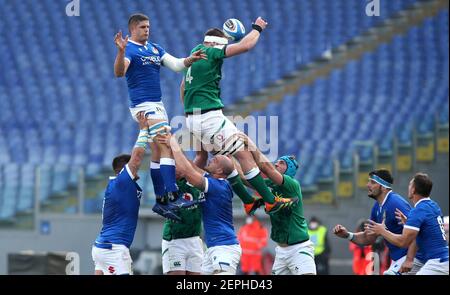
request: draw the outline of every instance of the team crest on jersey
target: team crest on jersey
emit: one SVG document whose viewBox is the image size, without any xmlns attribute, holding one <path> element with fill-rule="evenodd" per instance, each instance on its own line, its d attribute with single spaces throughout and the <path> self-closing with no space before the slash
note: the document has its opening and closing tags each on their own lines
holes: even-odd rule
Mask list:
<svg viewBox="0 0 450 295">
<path fill-rule="evenodd" d="M 216 136 L 217 140 L 219 140 L 221 142 L 225 141 L 224 140 L 224 135 L 223 134 L 219 134 Z"/>
<path fill-rule="evenodd" d="M 153 53 L 158 55 L 159 53 L 158 49 L 156 47 L 152 47 L 152 51 Z"/>
</svg>

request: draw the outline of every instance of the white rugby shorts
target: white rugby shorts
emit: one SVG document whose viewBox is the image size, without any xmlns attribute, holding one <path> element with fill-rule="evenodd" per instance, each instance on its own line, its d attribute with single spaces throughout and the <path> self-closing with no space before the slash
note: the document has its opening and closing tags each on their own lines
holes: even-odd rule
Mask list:
<svg viewBox="0 0 450 295">
<path fill-rule="evenodd" d="M 210 152 L 214 155 L 226 155 L 230 154 L 232 155 L 238 151 L 242 150 L 244 147 L 244 143 L 236 136 L 240 132 L 234 124 L 228 118 L 223 115 L 222 110 L 217 110 L 213 111 L 210 111 L 206 113 L 197 115 L 188 115 L 186 121 L 188 130 L 201 142 L 204 150 Z"/>
<path fill-rule="evenodd" d="M 171 271 L 178 271 L 201 272 L 201 266 L 203 258 L 204 253 L 202 240 L 197 236 L 188 238 L 180 239 L 174 239 L 170 241 L 162 240 L 162 259 L 163 273 L 166 274 Z"/>
<path fill-rule="evenodd" d="M 309 240 L 302 243 L 296 244 L 285 247 L 277 246 L 275 249 L 275 258 L 272 270 L 272 275 L 293 275 L 316 274 L 316 267 L 314 259 L 314 244 Z"/>
<path fill-rule="evenodd" d="M 202 265 L 202 274 L 209 275 L 214 274 L 218 274 L 223 273 L 235 275 L 239 264 L 242 251 L 240 245 L 237 244 L 235 245 L 214 246 L 207 249 L 205 253 Z"/>
<path fill-rule="evenodd" d="M 132 260 L 128 249 L 125 245 L 112 244 L 112 249 L 108 249 L 98 248 L 95 246 L 92 247 L 92 258 L 94 262 L 95 266 L 95 270 L 101 270 L 104 275 L 122 275 L 127 274 L 132 275 Z"/>
</svg>

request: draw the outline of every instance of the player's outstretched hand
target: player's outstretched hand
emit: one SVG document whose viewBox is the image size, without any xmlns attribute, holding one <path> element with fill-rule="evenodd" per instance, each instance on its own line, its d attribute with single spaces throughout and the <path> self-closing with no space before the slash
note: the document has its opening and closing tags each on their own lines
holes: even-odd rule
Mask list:
<svg viewBox="0 0 450 295">
<path fill-rule="evenodd" d="M 207 56 L 204 51 L 200 49 L 191 54 L 190 56 L 185 59 L 184 64 L 186 68 L 188 68 L 194 63 L 200 60 L 207 60 Z"/>
<path fill-rule="evenodd" d="M 120 31 L 115 35 L 114 40 L 115 44 L 119 50 L 120 51 L 125 51 L 126 46 L 128 42 L 129 36 L 127 35 L 123 40 L 122 31 Z"/>
<path fill-rule="evenodd" d="M 237 136 L 243 141 L 245 146 L 247 146 L 248 150 L 251 151 L 255 151 L 257 150 L 257 146 L 256 145 L 245 133 L 241 132 L 237 133 Z"/>
<path fill-rule="evenodd" d="M 258 17 L 255 22 L 255 24 L 259 26 L 264 30 L 268 24 L 262 17 Z"/>
<path fill-rule="evenodd" d="M 368 220 L 368 223 L 366 223 L 365 228 L 368 234 L 372 234 L 381 235 L 385 230 L 385 226 L 384 221 L 380 224 L 375 222 L 372 220 Z"/>
<path fill-rule="evenodd" d="M 341 238 L 347 238 L 349 234 L 346 228 L 343 226 L 339 224 L 333 228 L 333 233 L 337 236 Z"/>
<path fill-rule="evenodd" d="M 401 211 L 397 208 L 395 212 L 395 216 L 398 221 L 399 219 L 399 223 L 404 224 L 402 225 L 406 224 L 407 218 Z"/>
<path fill-rule="evenodd" d="M 206 60 L 208 59 L 206 54 L 203 50 L 199 49 L 201 50 L 198 50 L 191 54 L 190 57 L 194 63 L 195 62 L 198 61 L 204 59 L 202 60 Z"/>
<path fill-rule="evenodd" d="M 155 137 L 156 141 L 161 144 L 168 145 L 166 146 L 170 147 L 170 144 L 171 134 L 163 134 L 165 135 L 160 134 L 159 135 Z"/>
<path fill-rule="evenodd" d="M 139 126 L 140 129 L 143 130 L 148 128 L 148 121 L 145 116 L 143 111 L 137 114 L 137 118 Z"/>
</svg>

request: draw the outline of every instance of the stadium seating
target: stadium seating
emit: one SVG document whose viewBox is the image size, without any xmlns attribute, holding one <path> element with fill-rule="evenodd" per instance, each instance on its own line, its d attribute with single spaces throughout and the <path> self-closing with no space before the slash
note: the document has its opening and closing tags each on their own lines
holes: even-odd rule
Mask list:
<svg viewBox="0 0 450 295">
<path fill-rule="evenodd" d="M 365 16 L 365 2 L 360 0 L 222 1 L 197 0 L 193 1 L 136 1 L 116 0 L 104 1 L 82 0 L 80 17 L 66 17 L 65 2 L 49 0 L 35 1 L 29 0 L 13 2 L 1 0 L 0 16 L 2 27 L 8 29 L 0 31 L 0 55 L 2 67 L 8 70 L 0 79 L 0 219 L 10 219 L 17 212 L 30 210 L 34 204 L 35 176 L 38 170 L 40 175 L 39 196 L 44 203 L 50 196 L 77 182 L 77 167 L 87 167 L 87 176 L 93 176 L 110 163 L 112 158 L 119 153 L 129 151 L 137 133 L 136 123 L 131 120 L 127 106 L 127 92 L 125 79 L 114 79 L 112 68 L 116 50 L 112 38 L 118 30 L 127 31 L 126 20 L 131 13 L 141 11 L 149 15 L 152 25 L 151 40 L 160 44 L 174 56 L 186 56 L 195 45 L 201 42 L 204 31 L 211 27 L 220 27 L 224 20 L 231 17 L 240 18 L 248 30 L 258 14 L 268 19 L 269 26 L 257 47 L 246 55 L 227 60 L 223 67 L 222 96 L 225 104 L 229 104 L 264 87 L 323 54 L 327 50 L 340 45 L 419 0 L 381 1 L 381 17 L 373 18 Z M 411 141 L 411 135 L 402 124 L 412 121 L 422 111 L 431 116 L 419 124 L 419 132 L 426 132 L 432 127 L 433 113 L 442 108 L 448 96 L 448 85 L 442 82 L 448 80 L 448 14 L 443 14 L 402 37 L 340 70 L 293 95 L 286 97 L 282 104 L 273 104 L 261 114 L 284 114 L 279 126 L 287 131 L 280 135 L 280 152 L 299 155 L 303 165 L 299 176 L 305 184 L 312 184 L 320 177 L 328 177 L 332 172 L 331 159 L 338 153 L 343 165 L 351 165 L 351 156 L 346 152 L 354 138 L 364 140 L 373 136 L 388 150 L 391 135 L 398 133 L 400 140 Z M 163 68 L 161 76 L 164 102 L 170 117 L 183 114 L 178 97 L 181 75 Z M 85 203 L 85 210 L 95 212 L 100 209 L 98 197 Z M 143 186 L 151 190 L 147 175 L 142 177 Z M 449 120 L 442 113 L 438 120 Z M 426 86 L 418 82 L 427 80 Z"/>
<path fill-rule="evenodd" d="M 448 11 L 433 19 L 428 19 L 422 26 L 413 28 L 404 36 L 396 37 L 392 43 L 382 45 L 374 52 L 366 55 L 360 60 L 349 63 L 345 68 L 333 71 L 329 77 L 317 81 L 312 85 L 301 88 L 297 94 L 286 96 L 281 104 L 272 103 L 265 110 L 253 113 L 254 115 L 265 114 L 283 114 L 279 129 L 283 131 L 279 145 L 281 154 L 295 154 L 304 163 L 298 177 L 307 185 L 315 182 L 320 178 L 332 176 L 332 169 L 323 169 L 324 161 L 315 159 L 324 157 L 339 158 L 343 167 L 352 167 L 351 156 L 347 151 L 356 150 L 359 154 L 361 162 L 368 161 L 373 157 L 373 150 L 370 145 L 355 146 L 355 141 L 374 141 L 380 148 L 380 152 L 387 153 L 392 152 L 394 135 L 402 145 L 413 145 L 413 128 L 420 135 L 433 133 L 437 120 L 448 121 Z"/>
</svg>

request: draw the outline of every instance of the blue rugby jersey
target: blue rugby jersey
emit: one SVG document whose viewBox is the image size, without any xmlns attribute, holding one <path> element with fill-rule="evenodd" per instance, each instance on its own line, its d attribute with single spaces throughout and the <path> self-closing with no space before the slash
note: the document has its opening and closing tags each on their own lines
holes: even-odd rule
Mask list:
<svg viewBox="0 0 450 295">
<path fill-rule="evenodd" d="M 425 198 L 418 201 L 410 212 L 406 223 L 405 228 L 415 230 L 419 232 L 416 239 L 417 246 L 424 254 L 425 260 L 434 259 L 444 259 L 449 257 L 449 250 L 444 228 L 443 223 L 443 219 L 441 210 L 438 204 L 429 198 Z"/>
<path fill-rule="evenodd" d="M 160 81 L 160 70 L 163 56 L 167 53 L 162 47 L 155 43 L 147 42 L 146 45 L 142 45 L 133 41 L 129 40 L 125 50 L 125 59 L 129 60 L 130 64 L 126 73 L 130 103 L 130 107 L 133 107 L 144 102 L 160 102 L 162 97 Z"/>
<path fill-rule="evenodd" d="M 231 186 L 227 180 L 223 179 L 216 179 L 205 173 L 206 182 L 205 187 L 205 202 L 201 203 L 205 240 L 207 247 L 230 245 L 239 244 L 234 229 L 232 204 L 233 192 Z"/>
<path fill-rule="evenodd" d="M 384 201 L 380 206 L 378 202 L 375 202 L 373 207 L 371 213 L 370 219 L 378 223 L 382 223 L 384 219 L 386 228 L 391 232 L 397 234 L 402 234 L 403 226 L 395 216 L 396 209 L 399 209 L 406 217 L 410 213 L 411 207 L 407 201 L 400 195 L 390 191 L 386 196 Z M 407 254 L 407 248 L 400 248 L 392 244 L 387 241 L 385 241 L 389 249 L 389 253 L 392 260 L 396 261 Z M 419 257 L 421 256 L 418 250 Z"/>
<path fill-rule="evenodd" d="M 129 248 L 133 241 L 137 224 L 140 201 L 142 194 L 142 190 L 134 180 L 132 174 L 127 164 L 118 175 L 110 180 L 106 189 L 103 201 L 102 218 L 103 224 L 102 229 L 95 242 L 105 247 L 111 244 L 117 244 L 124 245 Z"/>
</svg>

